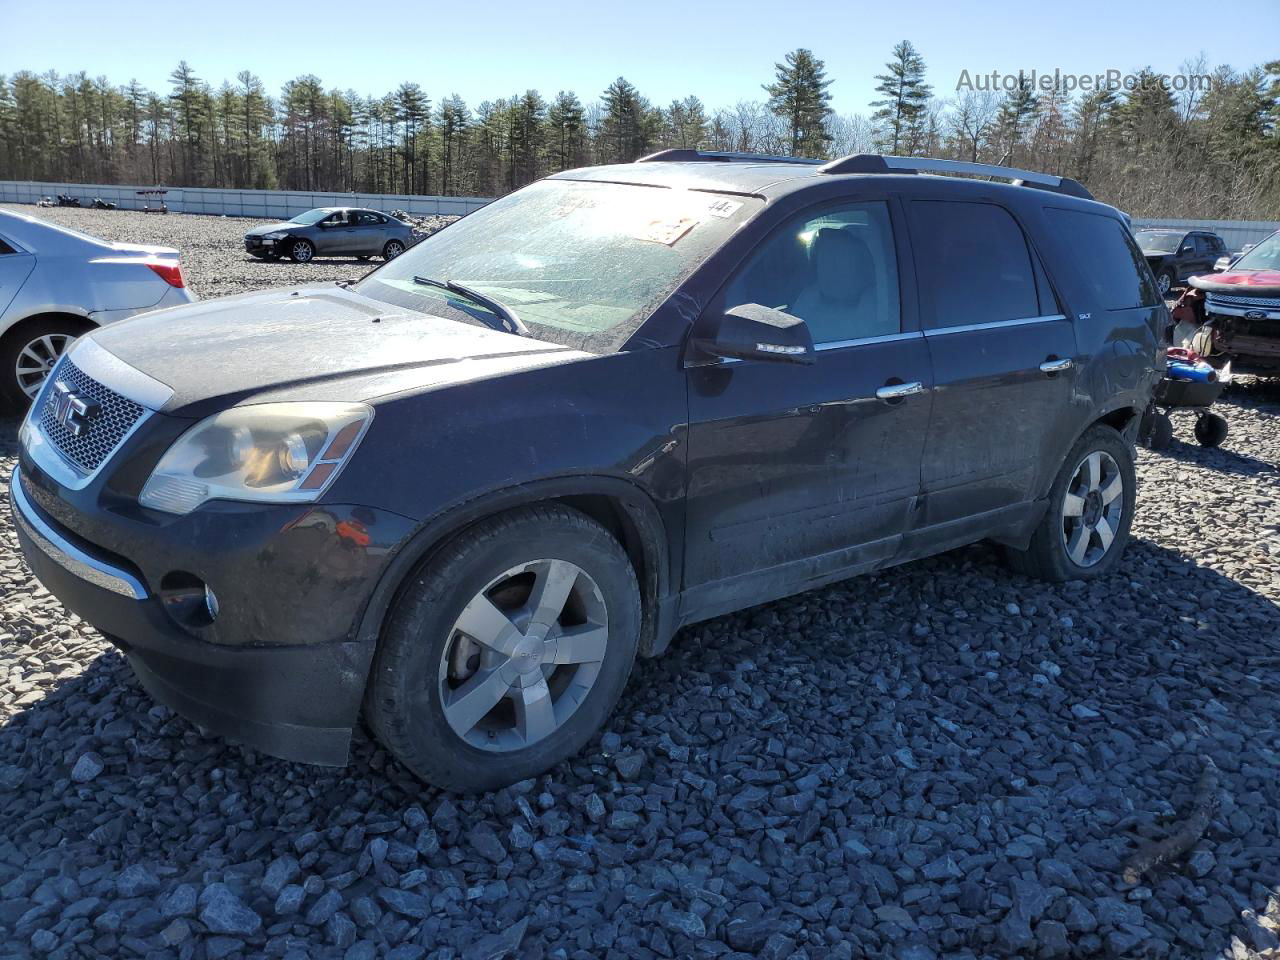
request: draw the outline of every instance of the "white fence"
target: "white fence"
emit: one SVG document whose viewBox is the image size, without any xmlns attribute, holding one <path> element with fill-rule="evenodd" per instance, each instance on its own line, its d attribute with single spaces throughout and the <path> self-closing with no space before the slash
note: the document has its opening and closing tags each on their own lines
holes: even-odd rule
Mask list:
<svg viewBox="0 0 1280 960">
<path fill-rule="evenodd" d="M 387 212 L 399 209 L 418 216 L 439 215 L 465 215 L 490 202 L 485 198 L 247 190 L 199 188 L 169 188 L 162 198 L 171 212 L 281 219 L 286 219 L 316 207 L 341 206 L 367 207 Z M 65 194 L 79 199 L 83 206 L 89 206 L 94 198 L 116 203 L 119 209 L 141 210 L 145 206 L 157 206 L 161 198 L 157 196 L 141 197 L 137 191 L 157 188 L 120 185 L 94 185 L 25 181 L 0 181 L 0 202 L 34 204 L 41 198 Z"/>
<path fill-rule="evenodd" d="M 1280 228 L 1280 222 L 1254 221 L 1238 221 L 1133 219 L 1133 230 L 1153 228 L 1168 229 L 1180 231 L 1208 231 L 1216 234 L 1224 240 L 1229 251 L 1234 252 L 1239 251 L 1243 245 L 1258 242 Z"/>
</svg>

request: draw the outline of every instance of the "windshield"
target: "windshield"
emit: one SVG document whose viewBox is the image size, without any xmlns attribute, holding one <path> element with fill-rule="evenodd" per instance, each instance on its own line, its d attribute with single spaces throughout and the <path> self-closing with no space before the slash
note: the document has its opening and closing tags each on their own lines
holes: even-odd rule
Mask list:
<svg viewBox="0 0 1280 960">
<path fill-rule="evenodd" d="M 318 208 L 306 212 L 293 218 L 289 222 L 304 225 L 312 225 L 334 212 L 333 208 Z"/>
<path fill-rule="evenodd" d="M 1158 253 L 1167 254 L 1176 252 L 1184 235 L 1176 232 L 1148 231 L 1136 232 L 1135 237 L 1141 250 L 1145 253 Z"/>
<path fill-rule="evenodd" d="M 520 317 L 533 337 L 597 353 L 616 351 L 670 292 L 733 233 L 740 222 L 760 208 L 761 200 L 706 192 L 601 182 L 551 179 L 540 181 L 492 203 L 422 241 L 356 286 L 361 294 L 425 312 L 441 313 L 471 322 L 492 324 L 492 315 L 453 292 L 415 282 L 414 276 L 463 285 L 502 303 Z"/>
<path fill-rule="evenodd" d="M 1280 270 L 1280 231 L 1271 235 L 1259 243 L 1246 253 L 1232 266 L 1232 270 Z"/>
</svg>

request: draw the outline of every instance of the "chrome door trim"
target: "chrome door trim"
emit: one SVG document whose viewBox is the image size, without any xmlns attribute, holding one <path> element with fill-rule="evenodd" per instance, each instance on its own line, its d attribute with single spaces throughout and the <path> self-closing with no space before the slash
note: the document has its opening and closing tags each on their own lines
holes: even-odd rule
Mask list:
<svg viewBox="0 0 1280 960">
<path fill-rule="evenodd" d="M 15 468 L 10 478 L 10 492 L 12 512 L 16 525 L 49 559 L 77 577 L 113 593 L 135 600 L 146 600 L 148 596 L 145 586 L 129 572 L 98 559 L 69 540 L 41 518 L 25 493 L 19 468 Z"/>
<path fill-rule="evenodd" d="M 869 344 L 894 342 L 920 338 L 924 335 L 919 330 L 901 333 L 834 341 L 823 342 L 815 345 L 815 352 L 838 349 Z"/>
<path fill-rule="evenodd" d="M 931 328 L 924 331 L 925 337 L 932 337 L 985 330 L 1052 322 L 1066 319 L 1065 315 L 1060 314 L 1005 320 L 959 326 Z"/>
</svg>

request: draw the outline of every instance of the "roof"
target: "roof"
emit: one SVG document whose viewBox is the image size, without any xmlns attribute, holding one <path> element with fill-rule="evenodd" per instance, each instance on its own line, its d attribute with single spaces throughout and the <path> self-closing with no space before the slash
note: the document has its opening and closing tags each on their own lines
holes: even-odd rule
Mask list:
<svg viewBox="0 0 1280 960">
<path fill-rule="evenodd" d="M 902 173 L 851 173 L 831 172 L 812 162 L 762 161 L 709 162 L 703 161 L 651 161 L 581 168 L 554 174 L 549 178 L 634 184 L 679 189 L 700 190 L 757 196 L 771 200 L 823 183 L 858 180 L 877 187 L 894 188 L 912 184 L 945 183 L 960 197 L 1003 195 L 1012 205 L 1028 201 L 1032 196 L 1059 206 L 1115 210 L 1103 202 L 1030 186 L 969 177 L 942 176 L 921 172 L 904 177 Z"/>
</svg>

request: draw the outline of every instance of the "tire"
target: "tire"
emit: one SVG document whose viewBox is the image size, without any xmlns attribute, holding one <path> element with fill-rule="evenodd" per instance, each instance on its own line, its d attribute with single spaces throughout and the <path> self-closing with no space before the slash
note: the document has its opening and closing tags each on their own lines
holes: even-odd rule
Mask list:
<svg viewBox="0 0 1280 960">
<path fill-rule="evenodd" d="M 24 411 L 33 400 L 54 364 L 76 338 L 92 328 L 92 324 L 69 317 L 56 317 L 25 324 L 19 324 L 8 332 L 0 343 L 0 394 L 9 408 Z"/>
<path fill-rule="evenodd" d="M 1147 431 L 1147 447 L 1156 451 L 1165 451 L 1174 440 L 1174 421 L 1170 420 L 1169 413 L 1152 413 L 1151 426 Z"/>
<path fill-rule="evenodd" d="M 383 258 L 388 261 L 393 259 L 403 253 L 405 249 L 405 245 L 399 240 L 391 239 L 384 246 L 382 254 Z"/>
<path fill-rule="evenodd" d="M 1007 550 L 1009 561 L 1016 571 L 1051 582 L 1099 578 L 1111 574 L 1120 562 L 1129 538 L 1135 500 L 1136 478 L 1133 459 L 1127 444 L 1113 428 L 1097 424 L 1086 431 L 1070 451 L 1050 490 L 1048 508 L 1025 551 Z M 1097 463 L 1100 469 L 1095 477 L 1090 477 L 1090 463 Z M 1120 484 L 1118 491 L 1111 485 L 1118 480 Z M 1105 524 L 1108 534 L 1101 532 Z"/>
<path fill-rule="evenodd" d="M 315 247 L 310 241 L 300 238 L 289 242 L 288 250 L 290 259 L 298 263 L 304 263 L 309 262 L 315 257 Z"/>
<path fill-rule="evenodd" d="M 1166 268 L 1158 272 L 1156 278 L 1158 290 L 1162 298 L 1167 298 L 1176 282 L 1174 274 L 1170 269 Z"/>
<path fill-rule="evenodd" d="M 1228 434 L 1229 427 L 1226 419 L 1218 415 L 1210 413 L 1204 413 L 1197 419 L 1194 429 L 1195 436 L 1200 445 L 1209 448 L 1218 447 L 1225 439 Z"/>
<path fill-rule="evenodd" d="M 579 751 L 606 720 L 624 689 L 636 656 L 641 617 L 637 579 L 624 549 L 605 529 L 581 513 L 557 504 L 518 509 L 475 524 L 441 549 L 404 586 L 380 638 L 365 699 L 365 716 L 376 737 L 415 775 L 435 786 L 467 792 L 495 789 L 539 774 Z M 536 589 L 559 579 L 569 602 L 548 604 L 541 616 L 530 617 Z M 564 642 L 579 621 L 578 654 Z M 467 630 L 496 639 L 492 646 L 472 640 Z M 483 702 L 470 711 L 471 697 L 483 695 Z M 570 662 L 561 657 L 582 655 L 589 658 Z"/>
</svg>

